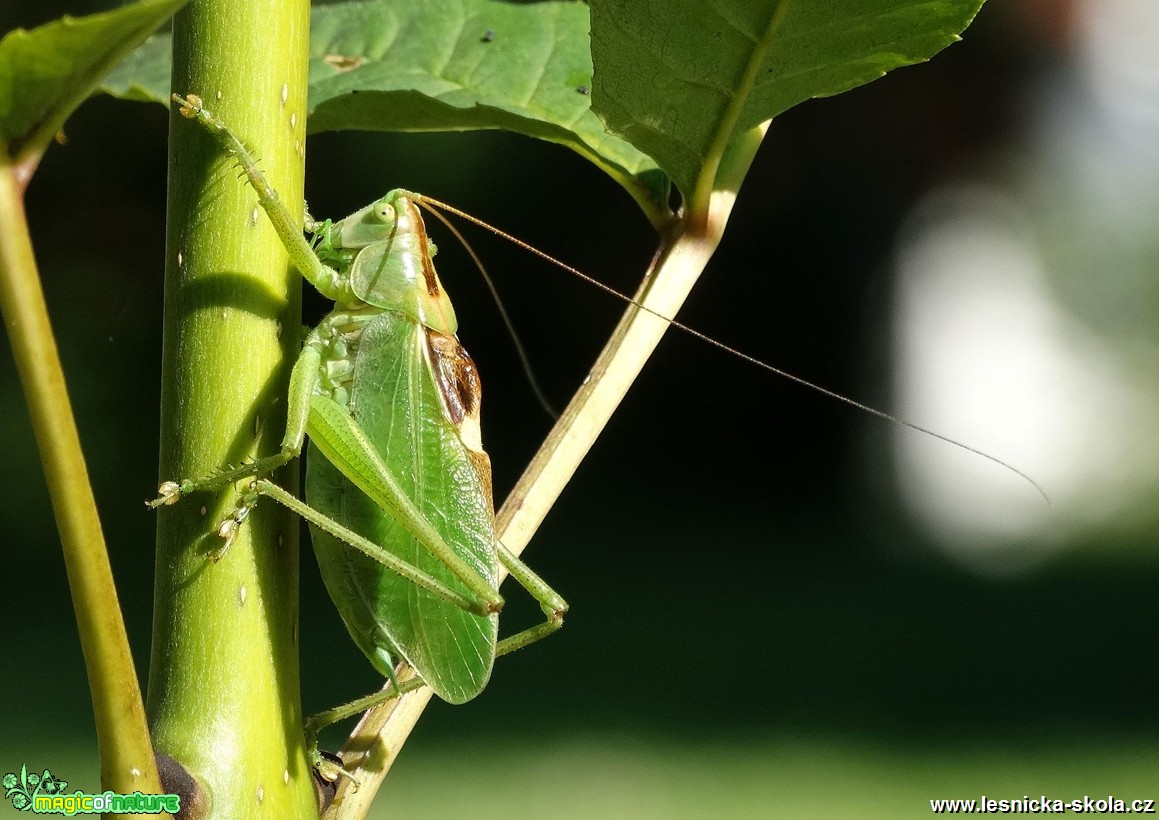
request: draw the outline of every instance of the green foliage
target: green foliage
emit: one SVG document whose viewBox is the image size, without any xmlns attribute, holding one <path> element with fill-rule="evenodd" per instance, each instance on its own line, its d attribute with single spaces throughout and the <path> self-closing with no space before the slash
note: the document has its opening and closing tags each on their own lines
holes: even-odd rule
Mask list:
<svg viewBox="0 0 1159 820">
<path fill-rule="evenodd" d="M 309 130 L 316 131 L 351 129 L 375 130 L 438 131 L 500 128 L 563 144 L 596 163 L 638 196 L 646 208 L 664 208 L 668 184 L 649 158 L 610 132 L 591 111 L 585 91 L 591 89 L 592 65 L 587 39 L 588 17 L 586 6 L 571 1 L 518 5 L 490 0 L 439 1 L 398 4 L 354 2 L 316 8 L 311 39 Z"/>
<path fill-rule="evenodd" d="M 741 133 L 807 99 L 834 95 L 881 77 L 890 69 L 926 60 L 957 39 L 975 15 L 984 0 L 848 0 L 813 2 L 794 0 L 592 0 L 592 52 L 596 68 L 591 104 L 613 131 L 656 160 L 686 197 L 691 195 L 702 169 L 714 162 Z"/>
<path fill-rule="evenodd" d="M 65 17 L 30 31 L 19 29 L 9 32 L 0 42 L 0 141 L 7 145 L 9 156 L 40 155 L 71 113 L 92 91 L 107 72 L 169 18 L 186 0 L 144 0 L 111 12 L 78 18 Z"/>
<path fill-rule="evenodd" d="M 587 39 L 588 9 L 575 1 L 519 5 L 491 0 L 434 0 L 417 4 L 358 0 L 316 7 L 311 17 L 308 132 L 354 129 L 418 132 L 505 129 L 565 145 L 597 164 L 629 190 L 656 222 L 666 215 L 668 181 L 651 160 L 622 139 L 609 133 L 591 109 L 586 92 L 592 84 L 592 63 Z M 156 36 L 106 80 L 100 89 L 116 96 L 168 104 L 170 36 Z"/>
<path fill-rule="evenodd" d="M 570 1 L 521 5 L 488 0 L 434 0 L 420 4 L 359 0 L 317 7 L 312 18 L 308 130 L 446 131 L 501 128 L 566 145 L 604 169 L 628 190 L 658 227 L 667 221 L 668 177 L 688 199 L 699 184 L 715 187 L 717 165 L 742 133 L 805 100 L 836 94 L 878 78 L 894 68 L 925 60 L 956 40 L 977 12 L 983 0 L 843 0 L 818 4 L 787 0 L 721 0 L 708 4 L 690 0 L 591 0 L 591 49 L 588 53 L 588 6 Z M 169 37 L 153 38 L 105 82 L 101 89 L 113 95 L 168 104 Z"/>
</svg>

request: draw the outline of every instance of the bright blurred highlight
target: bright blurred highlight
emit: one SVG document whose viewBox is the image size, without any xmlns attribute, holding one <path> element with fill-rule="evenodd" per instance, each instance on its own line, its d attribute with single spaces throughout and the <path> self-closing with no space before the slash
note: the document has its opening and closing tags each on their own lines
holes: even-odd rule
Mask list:
<svg viewBox="0 0 1159 820">
<path fill-rule="evenodd" d="M 984 173 L 990 177 L 934 192 L 918 206 L 901 238 L 896 259 L 895 354 L 899 414 L 1010 462 L 1042 484 L 1054 502 L 1050 507 L 1017 477 L 984 460 L 899 429 L 895 435 L 897 470 L 904 504 L 950 553 L 991 570 L 1017 568 L 1058 550 L 1091 531 L 1138 529 L 1153 524 L 1150 501 L 1159 482 L 1159 371 L 1154 341 L 1159 321 L 1154 295 L 1159 253 L 1152 236 L 1159 217 L 1159 53 L 1152 47 L 1159 32 L 1159 6 L 1148 0 L 1107 0 L 1081 6 L 1073 71 L 1048 70 L 1028 95 L 1028 135 L 1006 155 L 992 159 Z"/>
</svg>

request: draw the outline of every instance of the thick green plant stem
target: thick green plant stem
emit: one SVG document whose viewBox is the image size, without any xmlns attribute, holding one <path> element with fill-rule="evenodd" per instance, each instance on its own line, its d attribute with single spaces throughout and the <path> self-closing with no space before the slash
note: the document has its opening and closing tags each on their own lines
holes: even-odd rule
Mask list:
<svg viewBox="0 0 1159 820">
<path fill-rule="evenodd" d="M 215 531 L 239 501 L 234 491 L 193 495 L 159 512 L 153 645 L 148 702 L 156 746 L 190 771 L 214 817 L 303 817 L 317 814 L 311 772 L 304 750 L 298 671 L 298 523 L 276 503 L 258 506 L 219 563 L 209 559 L 223 544 Z M 172 112 L 170 142 L 160 478 L 178 480 L 276 451 L 284 429 L 289 368 L 298 353 L 301 277 L 290 267 L 281 242 L 261 213 L 255 195 L 211 137 Z M 307 0 L 196 0 L 174 19 L 173 89 L 178 93 L 200 95 L 260 156 L 263 170 L 296 215 L 302 208 L 309 11 Z M 274 478 L 293 490 L 297 474 L 285 469 Z"/>
<path fill-rule="evenodd" d="M 94 708 L 100 756 L 102 788 L 124 793 L 161 791 L 136 675 L 99 521 L 34 258 L 23 207 L 21 176 L 7 161 L 0 161 L 0 305 L 28 404 L 60 536 Z"/>
</svg>

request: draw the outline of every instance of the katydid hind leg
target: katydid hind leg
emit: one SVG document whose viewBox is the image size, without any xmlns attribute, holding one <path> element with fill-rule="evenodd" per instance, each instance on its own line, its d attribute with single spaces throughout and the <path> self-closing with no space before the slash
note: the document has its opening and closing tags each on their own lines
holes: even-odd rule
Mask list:
<svg viewBox="0 0 1159 820">
<path fill-rule="evenodd" d="M 308 755 L 312 764 L 321 777 L 332 782 L 343 776 L 358 781 L 342 764 L 329 759 L 320 752 L 318 744 L 319 733 L 328 726 L 368 711 L 425 685 L 421 677 L 416 674 L 400 682 L 394 675 L 383 688 L 363 697 L 313 715 L 306 720 L 304 727 Z M 564 615 L 568 608 L 567 602 L 527 565 L 500 543 L 495 542 L 499 558 L 512 577 L 538 601 L 547 618 L 544 622 L 499 641 L 495 651 L 496 656 L 501 656 L 522 648 L 552 634 L 561 628 Z"/>
<path fill-rule="evenodd" d="M 500 561 L 510 574 L 539 604 L 546 618 L 544 622 L 519 632 L 499 641 L 496 647 L 496 656 L 501 656 L 522 648 L 552 634 L 562 628 L 564 616 L 569 608 L 566 601 L 523 561 L 511 552 L 500 542 L 496 540 L 495 544 Z"/>
<path fill-rule="evenodd" d="M 477 615 L 486 616 L 493 612 L 492 606 L 487 600 L 473 599 L 461 594 L 430 575 L 336 521 L 322 514 L 276 484 L 260 478 L 254 485 L 254 493 L 270 497 L 315 526 L 376 561 L 384 567 L 459 608 Z"/>
</svg>

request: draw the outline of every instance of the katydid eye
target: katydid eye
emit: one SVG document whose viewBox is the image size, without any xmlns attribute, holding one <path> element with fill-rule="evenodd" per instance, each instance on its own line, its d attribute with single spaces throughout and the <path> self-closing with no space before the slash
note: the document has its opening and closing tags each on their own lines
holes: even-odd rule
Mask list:
<svg viewBox="0 0 1159 820">
<path fill-rule="evenodd" d="M 378 206 L 374 211 L 374 214 L 380 222 L 388 224 L 394 221 L 394 209 L 390 204 L 384 203 Z"/>
</svg>

